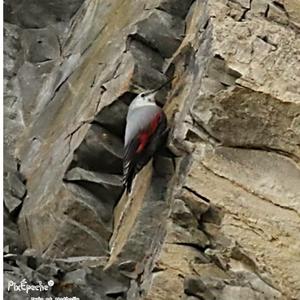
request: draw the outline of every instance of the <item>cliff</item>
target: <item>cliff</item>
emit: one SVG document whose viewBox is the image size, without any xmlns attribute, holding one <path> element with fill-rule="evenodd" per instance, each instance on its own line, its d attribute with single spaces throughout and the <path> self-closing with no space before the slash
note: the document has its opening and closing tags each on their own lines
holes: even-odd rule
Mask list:
<svg viewBox="0 0 300 300">
<path fill-rule="evenodd" d="M 78 297 L 82 299 L 188 299 L 224 300 L 241 299 L 300 299 L 300 34 L 300 5 L 298 0 L 206 0 L 202 1 L 184 0 L 115 0 L 21 1 L 5 1 L 4 50 L 5 173 L 4 286 L 6 299 L 27 299 L 28 294 L 6 290 L 9 279 L 18 282 L 25 278 L 30 282 L 54 280 L 54 286 L 43 295 Z M 121 185 L 124 126 L 128 105 L 140 90 L 157 87 L 173 76 L 173 80 L 160 94 L 160 101 L 168 117 L 170 133 L 166 151 L 156 156 L 136 178 L 132 194 L 126 196 Z"/>
</svg>

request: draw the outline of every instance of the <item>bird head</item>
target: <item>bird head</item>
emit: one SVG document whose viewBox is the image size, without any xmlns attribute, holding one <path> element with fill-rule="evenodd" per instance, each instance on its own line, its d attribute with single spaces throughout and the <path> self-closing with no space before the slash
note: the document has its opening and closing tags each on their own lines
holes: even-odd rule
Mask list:
<svg viewBox="0 0 300 300">
<path fill-rule="evenodd" d="M 139 94 L 138 96 L 140 99 L 140 101 L 151 103 L 155 103 L 155 96 L 157 91 L 149 90 L 148 91 L 144 91 Z"/>
<path fill-rule="evenodd" d="M 168 80 L 160 86 L 157 88 L 151 90 L 147 90 L 142 92 L 136 96 L 140 99 L 139 100 L 144 102 L 145 103 L 154 103 L 154 105 L 156 101 L 155 99 L 156 93 L 168 84 L 174 79 L 174 77 Z"/>
</svg>

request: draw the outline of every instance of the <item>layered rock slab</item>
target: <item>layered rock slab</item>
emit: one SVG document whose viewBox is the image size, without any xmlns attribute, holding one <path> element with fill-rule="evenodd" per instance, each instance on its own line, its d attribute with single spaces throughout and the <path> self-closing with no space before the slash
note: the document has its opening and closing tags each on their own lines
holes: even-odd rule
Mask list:
<svg viewBox="0 0 300 300">
<path fill-rule="evenodd" d="M 297 232 L 299 228 L 298 182 L 299 134 L 298 44 L 299 38 L 294 26 L 297 22 L 293 1 L 284 1 L 279 6 L 270 1 L 195 1 L 189 12 L 185 31 L 182 20 L 192 1 L 184 3 L 177 1 L 156 1 L 136 4 L 131 1 L 120 1 L 85 2 L 75 15 L 65 39 L 59 27 L 51 31 L 26 29 L 24 36 L 31 34 L 32 39 L 24 43 L 26 63 L 15 61 L 12 68 L 8 63 L 7 74 L 12 77 L 18 71 L 23 99 L 33 99 L 30 105 L 18 106 L 17 126 L 28 128 L 18 145 L 18 155 L 21 160 L 21 170 L 27 178 L 28 194 L 19 222 L 25 242 L 45 255 L 58 256 L 81 255 L 88 250 L 91 255 L 107 255 L 109 249 L 108 238 L 112 232 L 112 208 L 120 191 L 117 181 L 120 155 L 114 148 L 122 134 L 127 106 L 139 89 L 155 87 L 166 80 L 166 75 L 175 71 L 177 78 L 173 81 L 166 108 L 171 124 L 175 125 L 171 138 L 179 155 L 185 154 L 187 158 L 178 163 L 178 182 L 171 184 L 178 193 L 170 198 L 170 203 L 156 202 L 136 194 L 131 201 L 134 205 L 124 222 L 117 226 L 125 209 L 121 201 L 115 211 L 115 231 L 111 242 L 113 255 L 108 269 L 131 279 L 128 297 L 137 298 L 142 295 L 151 299 L 181 298 L 230 299 L 240 298 L 259 299 L 295 299 L 299 298 L 298 273 Z M 93 169 L 93 159 L 87 161 L 81 158 L 100 149 L 84 151 L 85 138 L 95 144 L 97 133 L 101 142 L 101 151 L 115 158 L 113 174 Z M 62 53 L 58 54 L 56 41 L 49 49 L 42 44 L 54 40 L 54 34 L 62 44 Z M 156 237 L 153 230 L 158 226 L 156 216 L 163 211 L 162 229 Z M 9 94 L 8 111 L 13 118 L 13 106 L 21 103 Z M 39 79 L 42 89 L 29 90 L 28 86 Z M 112 190 L 115 198 L 110 202 L 100 196 Z M 146 171 L 137 179 L 137 190 L 148 176 Z M 52 19 L 52 8 L 49 13 L 40 27 L 45 28 Z M 144 186 L 146 195 L 151 195 L 156 184 L 154 179 L 150 187 Z M 18 46 L 19 34 L 17 28 L 9 28 Z M 38 56 L 32 49 L 35 42 L 40 46 Z M 126 289 L 111 291 L 112 295 L 124 294 Z M 81 235 L 81 240 L 74 241 L 69 236 Z M 169 61 L 164 61 L 163 57 L 171 57 L 178 46 L 180 47 Z M 145 30 L 146 25 L 151 27 L 151 20 L 160 23 Z M 65 14 L 62 21 L 67 22 L 70 15 Z M 147 235 L 155 237 L 152 245 Z M 144 253 L 150 242 L 149 255 Z M 164 29 L 156 36 L 157 27 Z M 39 44 L 35 36 L 43 38 Z M 30 74 L 30 84 L 25 84 Z M 73 281 L 70 275 L 66 282 Z M 23 22 L 20 26 L 31 26 Z"/>
<path fill-rule="evenodd" d="M 160 71 L 163 59 L 155 51 L 138 41 L 127 40 L 127 35 L 143 34 L 143 29 L 136 29 L 140 17 L 149 15 L 148 11 L 143 12 L 141 7 L 129 2 L 127 3 L 115 3 L 105 12 L 105 17 L 102 21 L 106 26 L 98 37 L 91 37 L 91 47 L 85 52 L 75 71 L 61 82 L 45 109 L 41 110 L 40 115 L 25 133 L 24 137 L 29 143 L 19 143 L 18 152 L 22 162 L 22 170 L 27 178 L 28 190 L 28 199 L 23 207 L 20 219 L 20 226 L 23 230 L 23 236 L 28 245 L 46 253 L 49 246 L 55 244 L 57 229 L 64 230 L 60 226 L 61 222 L 53 222 L 53 215 L 60 219 L 56 213 L 59 203 L 59 195 L 64 195 L 69 185 L 63 185 L 64 173 L 75 166 L 91 171 L 121 175 L 122 142 L 117 138 L 113 139 L 112 131 L 119 136 L 123 129 L 116 129 L 105 121 L 105 115 L 90 125 L 95 115 L 103 108 L 116 100 L 123 102 L 125 106 L 121 117 L 115 117 L 123 120 L 126 113 L 126 102 L 124 98 L 131 85 L 133 90 L 140 87 L 154 87 L 166 78 Z M 97 195 L 104 193 L 98 183 L 84 183 L 84 188 Z M 76 40 L 76 34 L 80 34 L 79 29 L 84 25 L 77 21 L 79 17 L 75 15 L 72 30 Z M 63 51 L 68 51 L 72 47 L 78 51 L 82 51 L 77 44 L 72 45 L 70 38 L 66 43 Z M 90 14 L 90 8 L 97 9 L 94 4 L 90 3 L 91 7 L 87 7 L 83 14 Z M 119 23 L 115 23 L 115 19 L 109 15 L 113 12 L 119 15 Z M 144 60 L 144 51 L 153 56 L 153 60 Z M 65 117 L 66 113 L 72 115 L 71 123 Z M 95 142 L 98 138 L 104 142 L 97 146 Z M 131 16 L 123 13 L 130 7 Z M 58 246 L 56 254 L 51 250 L 51 255 L 60 255 Z M 43 219 L 42 224 L 37 220 L 40 215 Z M 95 70 L 94 66 L 95 60 L 99 62 Z M 92 241 L 96 239 L 90 231 Z M 40 233 L 48 230 L 48 235 Z M 158 11 L 157 15 L 166 14 Z M 99 124 L 107 127 L 107 129 L 100 127 Z M 99 163 L 92 163 L 99 158 Z M 103 233 L 97 233 L 99 238 Z M 112 207 L 116 200 L 112 200 Z M 77 149 L 74 158 L 73 152 Z M 97 18 L 96 13 L 92 18 Z M 162 22 L 166 17 L 161 17 Z M 167 23 L 165 30 L 169 28 Z M 31 215 L 35 216 L 32 220 Z M 30 225 L 26 226 L 27 221 Z"/>
<path fill-rule="evenodd" d="M 299 257 L 298 247 L 299 231 L 299 137 L 297 121 L 299 112 L 299 91 L 294 81 L 298 76 L 298 34 L 294 27 L 286 22 L 287 17 L 284 13 L 275 15 L 271 8 L 268 15 L 263 12 L 272 6 L 269 2 L 243 1 L 200 1 L 195 3 L 188 17 L 186 36 L 172 60 L 178 77 L 169 96 L 170 108 L 178 111 L 175 120 L 171 148 L 186 154 L 187 159 L 182 161 L 181 189 L 176 194 L 194 213 L 200 229 L 208 236 L 209 245 L 205 247 L 199 242 L 195 245 L 199 253 L 189 255 L 189 261 L 201 254 L 225 274 L 216 276 L 215 270 L 208 268 L 208 274 L 201 268 L 209 262 L 201 262 L 198 274 L 195 267 L 177 268 L 187 262 L 182 250 L 182 259 L 175 261 L 166 239 L 162 248 L 161 257 L 157 260 L 159 267 L 153 269 L 153 276 L 148 298 L 163 299 L 167 296 L 176 299 L 179 293 L 185 299 L 205 298 L 211 299 L 299 299 L 299 292 L 297 272 Z M 181 235 L 181 239 L 190 242 L 184 247 L 195 247 L 189 236 Z M 171 280 L 176 281 L 176 290 L 172 285 Z M 184 248 L 183 244 L 171 246 Z M 192 226 L 189 222 L 186 227 Z"/>
</svg>

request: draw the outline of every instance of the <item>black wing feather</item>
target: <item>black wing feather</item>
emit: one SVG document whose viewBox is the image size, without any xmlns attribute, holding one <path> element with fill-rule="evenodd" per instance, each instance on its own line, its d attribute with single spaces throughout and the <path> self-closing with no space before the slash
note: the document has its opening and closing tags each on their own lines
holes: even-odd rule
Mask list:
<svg viewBox="0 0 300 300">
<path fill-rule="evenodd" d="M 123 182 L 128 193 L 130 193 L 133 180 L 135 176 L 150 160 L 161 145 L 165 141 L 165 137 L 167 134 L 167 120 L 163 111 L 155 134 L 151 136 L 146 146 L 143 151 L 137 154 L 136 151 L 139 146 L 139 140 L 138 136 L 133 139 L 125 148 L 125 151 L 123 161 Z"/>
<path fill-rule="evenodd" d="M 135 159 L 134 155 L 139 144 L 139 140 L 138 137 L 136 137 L 126 146 L 123 161 L 123 183 L 127 189 L 127 193 L 130 193 L 131 189 L 132 182 L 135 174 Z"/>
</svg>

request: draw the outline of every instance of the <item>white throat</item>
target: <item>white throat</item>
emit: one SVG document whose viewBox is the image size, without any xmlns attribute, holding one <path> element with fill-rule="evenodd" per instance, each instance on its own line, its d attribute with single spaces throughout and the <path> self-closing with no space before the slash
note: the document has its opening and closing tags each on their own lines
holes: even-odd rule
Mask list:
<svg viewBox="0 0 300 300">
<path fill-rule="evenodd" d="M 151 97 L 145 97 L 137 96 L 130 105 L 130 109 L 134 109 L 147 106 L 157 106 L 155 102 L 154 102 L 149 99 Z"/>
</svg>

